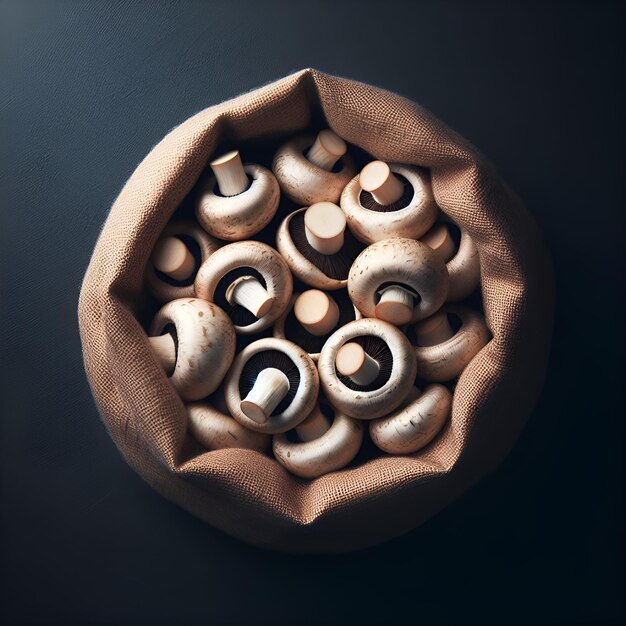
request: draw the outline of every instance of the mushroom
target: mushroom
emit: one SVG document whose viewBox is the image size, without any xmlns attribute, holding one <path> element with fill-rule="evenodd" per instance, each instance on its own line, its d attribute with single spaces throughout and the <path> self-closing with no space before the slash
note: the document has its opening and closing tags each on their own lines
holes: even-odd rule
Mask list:
<svg viewBox="0 0 626 626">
<path fill-rule="evenodd" d="M 274 456 L 291 473 L 304 478 L 314 478 L 341 469 L 352 461 L 360 449 L 363 438 L 363 426 L 361 422 L 337 412 L 331 424 L 317 404 L 311 413 L 295 430 L 300 441 L 295 442 L 290 440 L 287 433 L 274 434 L 272 445 Z"/>
<path fill-rule="evenodd" d="M 342 413 L 360 419 L 374 419 L 382 416 L 397 408 L 408 394 L 416 375 L 415 353 L 407 337 L 395 326 L 378 319 L 366 318 L 351 322 L 340 328 L 328 339 L 321 351 L 318 362 L 318 368 L 321 386 L 330 403 Z"/>
<path fill-rule="evenodd" d="M 354 306 L 345 289 L 340 291 L 334 292 L 332 296 L 322 291 L 314 289 L 292 296 L 290 305 L 275 323 L 273 330 L 274 337 L 290 340 L 305 349 L 314 362 L 318 361 L 319 353 L 327 338 L 336 328 L 361 317 L 360 312 Z"/>
<path fill-rule="evenodd" d="M 429 444 L 440 431 L 451 413 L 452 397 L 450 391 L 441 384 L 430 384 L 422 394 L 418 388 L 414 387 L 407 398 L 400 407 L 387 416 L 370 422 L 369 427 L 370 436 L 375 445 L 386 453 L 398 455 L 414 453 Z"/>
<path fill-rule="evenodd" d="M 346 228 L 346 218 L 340 207 L 330 202 L 319 202 L 310 206 L 297 210 L 286 217 L 279 226 L 276 237 L 276 247 L 287 262 L 294 275 L 307 285 L 321 289 L 334 290 L 345 287 L 351 265 L 363 247 Z"/>
<path fill-rule="evenodd" d="M 441 255 L 446 263 L 449 275 L 448 302 L 455 302 L 465 299 L 480 285 L 480 264 L 478 251 L 470 236 L 464 229 L 460 229 L 460 241 L 458 249 L 450 231 L 450 223 L 455 224 L 445 215 L 442 221 L 437 222 L 420 240 L 428 245 Z"/>
<path fill-rule="evenodd" d="M 180 220 L 168 224 L 163 231 L 153 250 L 146 272 L 146 282 L 149 290 L 156 299 L 163 303 L 182 298 L 195 296 L 194 281 L 197 267 L 194 252 L 199 255 L 200 264 L 205 261 L 222 245 L 203 230 L 194 220 Z"/>
<path fill-rule="evenodd" d="M 234 150 L 212 161 L 210 166 L 213 173 L 201 188 L 196 208 L 196 216 L 201 225 L 212 235 L 218 238 L 230 241 L 248 239 L 263 229 L 271 220 L 275 214 L 279 203 L 280 193 L 278 182 L 270 170 L 258 164 L 242 164 L 239 151 Z"/>
<path fill-rule="evenodd" d="M 272 247 L 257 241 L 243 241 L 225 245 L 213 254 L 199 269 L 196 277 L 195 288 L 197 296 L 217 304 L 226 311 L 233 321 L 237 333 L 244 335 L 256 333 L 270 327 L 288 306 L 293 289 L 292 277 L 286 262 Z"/>
<path fill-rule="evenodd" d="M 309 206 L 314 203 L 325 201 L 337 203 L 345 186 L 356 173 L 352 158 L 347 152 L 347 145 L 341 138 L 329 129 L 320 132 L 315 139 L 309 135 L 301 135 L 290 139 L 277 150 L 272 163 L 272 169 L 284 194 L 300 206 Z M 341 167 L 337 168 L 340 160 Z"/>
<path fill-rule="evenodd" d="M 236 338 L 232 324 L 224 312 L 213 304 L 197 298 L 183 298 L 165 304 L 157 313 L 152 323 L 149 340 L 156 356 L 182 400 L 199 400 L 213 393 L 221 383 L 234 358 Z M 175 336 L 168 329 L 174 326 Z"/>
<path fill-rule="evenodd" d="M 314 363 L 303 349 L 289 341 L 270 337 L 258 340 L 245 347 L 236 357 L 225 379 L 225 398 L 230 413 L 241 425 L 254 431 L 273 434 L 290 430 L 304 420 L 311 411 L 316 401 L 319 389 L 319 380 L 317 370 Z"/>
<path fill-rule="evenodd" d="M 447 295 L 448 277 L 445 263 L 429 246 L 416 240 L 401 238 L 394 238 L 374 243 L 366 248 L 357 258 L 351 268 L 348 280 L 348 291 L 353 302 L 365 317 L 375 317 L 399 325 L 416 322 L 436 312 L 444 303 Z"/>
<path fill-rule="evenodd" d="M 426 171 L 415 166 L 374 161 L 366 165 L 361 172 L 348 183 L 342 193 L 340 203 L 347 219 L 348 226 L 357 239 L 365 243 L 370 243 L 395 237 L 418 238 L 425 234 L 435 221 L 438 213 Z"/>
<path fill-rule="evenodd" d="M 490 334 L 482 314 L 462 305 L 446 305 L 443 310 L 414 326 L 416 347 L 414 348 L 417 361 L 417 372 L 420 377 L 428 381 L 441 382 L 452 380 L 460 374 L 479 351 L 486 345 L 490 338 Z M 460 327 L 455 332 L 450 322 L 450 318 L 458 320 Z"/>
<path fill-rule="evenodd" d="M 210 398 L 201 402 L 190 403 L 186 405 L 188 417 L 188 429 L 196 440 L 209 450 L 216 450 L 228 448 L 239 448 L 255 450 L 261 452 L 268 449 L 270 442 L 270 436 L 266 434 L 252 431 L 240 425 L 229 413 L 224 401 L 222 390 L 220 389 Z"/>
</svg>

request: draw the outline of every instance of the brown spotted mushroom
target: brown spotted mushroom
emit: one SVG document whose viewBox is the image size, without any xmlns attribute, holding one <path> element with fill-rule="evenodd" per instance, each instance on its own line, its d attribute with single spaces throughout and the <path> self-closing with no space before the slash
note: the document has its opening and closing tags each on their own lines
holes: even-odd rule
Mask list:
<svg viewBox="0 0 626 626">
<path fill-rule="evenodd" d="M 426 171 L 415 166 L 373 161 L 366 165 L 358 176 L 354 177 L 343 190 L 340 203 L 346 215 L 348 226 L 356 238 L 365 243 L 370 243 L 395 237 L 418 238 L 425 234 L 436 220 L 438 212 Z"/>
<path fill-rule="evenodd" d="M 317 202 L 327 201 L 337 203 L 345 186 L 356 173 L 353 161 L 347 150 L 347 146 L 341 138 L 328 128 L 320 132 L 315 139 L 309 135 L 301 135 L 290 139 L 277 150 L 272 163 L 272 169 L 284 194 L 293 201 L 301 206 L 309 206 Z"/>
<path fill-rule="evenodd" d="M 234 150 L 214 160 L 210 164 L 213 173 L 201 187 L 196 208 L 196 217 L 205 230 L 216 238 L 233 241 L 250 238 L 264 228 L 271 220 L 276 212 L 280 197 L 280 189 L 275 177 L 269 169 L 257 164 L 242 164 L 239 152 Z"/>
<path fill-rule="evenodd" d="M 149 340 L 157 358 L 168 376 L 170 381 L 182 399 L 187 401 L 202 399 L 214 392 L 222 381 L 234 358 L 236 338 L 232 324 L 224 312 L 212 303 L 196 298 L 184 298 L 167 303 L 157 313 L 152 323 Z M 169 330 L 170 326 L 175 332 L 175 336 Z"/>
<path fill-rule="evenodd" d="M 195 282 L 196 296 L 218 304 L 230 316 L 238 334 L 253 334 L 270 327 L 289 305 L 293 287 L 292 276 L 284 259 L 271 247 L 258 241 L 242 241 L 223 246 L 215 253 L 199 268 Z"/>
</svg>

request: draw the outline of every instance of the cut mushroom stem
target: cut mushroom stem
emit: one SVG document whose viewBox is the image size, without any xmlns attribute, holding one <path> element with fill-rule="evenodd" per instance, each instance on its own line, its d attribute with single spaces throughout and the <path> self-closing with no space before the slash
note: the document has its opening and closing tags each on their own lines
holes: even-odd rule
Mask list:
<svg viewBox="0 0 626 626">
<path fill-rule="evenodd" d="M 337 352 L 335 363 L 336 368 L 339 373 L 350 378 L 356 384 L 362 386 L 366 386 L 370 384 L 378 377 L 380 370 L 380 364 L 366 352 L 360 344 L 354 342 L 350 342 L 343 345 Z"/>
<path fill-rule="evenodd" d="M 225 154 L 211 162 L 210 166 L 216 178 L 220 193 L 224 196 L 235 196 L 244 192 L 249 186 L 249 180 L 242 163 L 238 149 Z"/>
<path fill-rule="evenodd" d="M 149 337 L 149 340 L 156 357 L 168 376 L 172 374 L 176 365 L 176 347 L 174 339 L 171 333 L 167 333 L 163 335 L 151 337 Z"/>
<path fill-rule="evenodd" d="M 334 300 L 321 290 L 312 289 L 304 292 L 297 297 L 294 304 L 294 316 L 302 326 L 306 330 L 311 334 L 317 336 L 323 336 L 329 334 L 337 325 L 339 321 L 340 312 L 337 304 Z"/>
<path fill-rule="evenodd" d="M 290 388 L 290 384 L 287 375 L 279 369 L 270 367 L 263 370 L 259 373 L 252 388 L 245 398 L 241 401 L 240 406 L 241 411 L 250 419 L 259 424 L 265 423 L 288 392 Z"/>
<path fill-rule="evenodd" d="M 377 318 L 387 321 L 395 325 L 403 325 L 409 323 L 412 319 L 415 302 L 416 294 L 408 289 L 400 285 L 392 285 L 378 291 L 380 299 L 375 308 L 375 314 Z"/>
<path fill-rule="evenodd" d="M 402 196 L 404 192 L 404 187 L 402 183 L 391 170 L 387 163 L 380 161 L 373 161 L 366 165 L 361 172 L 359 178 L 359 182 L 362 189 L 371 193 L 376 202 L 386 206 L 398 201 Z"/>
<path fill-rule="evenodd" d="M 183 241 L 177 237 L 172 237 L 161 238 L 155 247 L 152 258 L 154 266 L 157 270 L 176 280 L 182 281 L 188 278 L 192 275 L 195 265 L 195 259 Z"/>
<path fill-rule="evenodd" d="M 416 341 L 419 346 L 432 346 L 441 344 L 451 338 L 455 334 L 449 323 L 447 314 L 443 310 L 434 315 L 422 321 L 415 325 Z"/>
<path fill-rule="evenodd" d="M 440 255 L 446 263 L 453 257 L 456 251 L 456 246 L 449 229 L 445 223 L 438 223 L 429 230 L 420 240 L 427 245 Z"/>
<path fill-rule="evenodd" d="M 304 218 L 305 232 L 306 238 L 310 245 L 318 252 L 325 255 L 330 255 L 335 254 L 340 251 L 344 243 L 344 234 L 346 227 L 346 220 L 345 215 L 340 207 L 330 202 L 320 202 L 312 205 L 305 211 Z"/>
<path fill-rule="evenodd" d="M 332 131 L 326 128 L 319 133 L 313 145 L 309 150 L 306 156 L 308 160 L 322 169 L 330 172 L 336 163 L 347 151 L 347 146 L 344 140 Z"/>
<path fill-rule="evenodd" d="M 242 276 L 234 281 L 228 288 L 225 295 L 226 299 L 232 306 L 239 305 L 245 308 L 258 318 L 264 317 L 270 310 L 274 302 L 275 298 L 270 295 L 256 277 L 252 276 Z"/>
<path fill-rule="evenodd" d="M 323 414 L 318 405 L 307 418 L 296 427 L 296 432 L 301 442 L 308 442 L 317 439 L 326 433 L 329 429 L 331 424 L 327 417 Z"/>
</svg>

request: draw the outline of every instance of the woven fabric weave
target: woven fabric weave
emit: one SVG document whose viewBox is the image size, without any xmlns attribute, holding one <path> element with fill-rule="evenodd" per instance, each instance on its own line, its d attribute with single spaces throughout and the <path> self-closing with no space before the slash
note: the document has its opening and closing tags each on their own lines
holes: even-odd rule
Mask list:
<svg viewBox="0 0 626 626">
<path fill-rule="evenodd" d="M 86 371 L 102 418 L 113 440 L 132 467 L 160 493 L 229 534 L 258 546 L 298 553 L 341 552 L 372 545 L 404 533 L 430 517 L 492 469 L 506 456 L 534 405 L 544 379 L 552 327 L 554 291 L 551 264 L 539 231 L 522 204 L 478 150 L 418 105 L 392 92 L 307 68 L 251 92 L 198 113 L 170 132 L 145 158 L 127 182 L 113 206 L 95 248 L 83 282 L 79 304 L 79 323 Z M 433 443 L 422 451 L 406 457 L 383 456 L 309 482 L 292 476 L 274 460 L 251 451 L 235 449 L 189 454 L 186 410 L 153 355 L 144 331 L 133 310 L 144 288 L 143 277 L 151 250 L 164 226 L 200 176 L 225 132 L 232 141 L 292 135 L 308 126 L 315 111 L 321 112 L 332 130 L 377 158 L 428 167 L 437 204 L 471 235 L 480 253 L 485 316 L 493 338 L 462 373 L 454 393 L 452 418 Z"/>
</svg>

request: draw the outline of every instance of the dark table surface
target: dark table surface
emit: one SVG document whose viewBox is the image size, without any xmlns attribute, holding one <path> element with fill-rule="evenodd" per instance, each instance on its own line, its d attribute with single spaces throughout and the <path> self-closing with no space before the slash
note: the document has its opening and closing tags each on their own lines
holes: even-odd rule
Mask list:
<svg viewBox="0 0 626 626">
<path fill-rule="evenodd" d="M 620 3 L 363 2 L 345 3 L 102 2 L 3 2 L 0 17 L 2 142 L 1 149 L 2 465 L 2 612 L 5 623 L 181 624 L 214 623 L 364 623 L 474 624 L 603 623 L 623 618 L 624 563 L 622 475 L 624 436 L 622 401 L 623 314 L 618 304 L 623 287 L 624 183 L 624 10 Z M 202 108 L 306 66 L 386 87 L 421 103 L 480 148 L 523 199 L 542 228 L 552 252 L 558 279 L 557 318 L 547 384 L 517 447 L 498 470 L 422 527 L 386 545 L 342 557 L 291 557 L 250 548 L 205 525 L 152 491 L 126 466 L 100 422 L 83 372 L 76 313 L 80 283 L 109 206 L 138 162 L 168 130 Z"/>
</svg>

